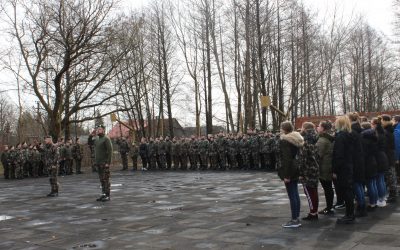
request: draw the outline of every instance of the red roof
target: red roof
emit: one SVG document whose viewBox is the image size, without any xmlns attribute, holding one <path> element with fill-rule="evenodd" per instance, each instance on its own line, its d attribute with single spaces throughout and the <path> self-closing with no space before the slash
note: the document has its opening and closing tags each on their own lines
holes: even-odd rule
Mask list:
<svg viewBox="0 0 400 250">
<path fill-rule="evenodd" d="M 121 137 L 121 134 L 124 137 L 129 137 L 129 129 L 125 126 L 121 124 L 118 122 L 116 122 L 108 133 L 108 137 L 114 139 L 112 138 L 117 138 Z M 130 120 L 128 121 L 123 121 L 123 122 L 136 130 L 138 130 L 140 129 L 140 125 L 138 121 L 134 121 Z M 147 121 L 144 121 L 144 127 L 147 127 Z"/>
</svg>

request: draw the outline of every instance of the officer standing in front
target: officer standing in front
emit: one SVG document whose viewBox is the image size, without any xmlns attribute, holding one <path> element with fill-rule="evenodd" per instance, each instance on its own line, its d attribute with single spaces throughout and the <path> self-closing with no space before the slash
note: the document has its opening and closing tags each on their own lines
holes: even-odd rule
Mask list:
<svg viewBox="0 0 400 250">
<path fill-rule="evenodd" d="M 94 139 L 92 138 L 96 133 L 94 130 L 89 137 L 89 142 L 94 142 L 95 159 L 95 163 L 99 176 L 100 181 L 102 188 L 102 195 L 96 200 L 105 202 L 110 200 L 110 186 L 111 188 L 110 179 L 110 167 L 112 156 L 112 150 L 113 152 L 111 140 L 105 135 L 105 125 L 97 125 L 97 134 L 98 138 Z"/>
<path fill-rule="evenodd" d="M 46 136 L 45 141 L 45 147 L 43 148 L 44 154 L 44 162 L 45 168 L 47 168 L 48 169 L 50 185 L 51 187 L 51 192 L 46 196 L 50 197 L 54 197 L 58 196 L 59 184 L 57 178 L 58 171 L 59 157 L 59 153 L 57 147 L 53 144 L 52 137 L 50 136 Z"/>
</svg>

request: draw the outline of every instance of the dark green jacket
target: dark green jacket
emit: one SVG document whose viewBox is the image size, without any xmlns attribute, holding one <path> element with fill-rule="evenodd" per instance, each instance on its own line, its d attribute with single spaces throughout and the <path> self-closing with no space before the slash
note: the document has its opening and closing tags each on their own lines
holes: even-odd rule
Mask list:
<svg viewBox="0 0 400 250">
<path fill-rule="evenodd" d="M 333 152 L 334 138 L 333 136 L 326 133 L 324 133 L 320 135 L 316 145 L 318 152 L 319 168 L 320 174 L 319 178 L 326 181 L 331 181 L 332 179 L 332 156 Z"/>
<path fill-rule="evenodd" d="M 103 135 L 94 140 L 95 158 L 95 163 L 98 164 L 111 164 L 111 162 L 113 150 L 111 141 L 107 136 Z"/>
</svg>

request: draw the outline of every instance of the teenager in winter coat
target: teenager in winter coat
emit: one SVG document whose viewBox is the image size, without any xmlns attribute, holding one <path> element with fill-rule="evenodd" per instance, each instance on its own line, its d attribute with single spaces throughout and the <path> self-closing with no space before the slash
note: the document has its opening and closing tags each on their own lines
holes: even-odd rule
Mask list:
<svg viewBox="0 0 400 250">
<path fill-rule="evenodd" d="M 363 122 L 362 125 L 363 130 L 361 134 L 362 136 L 362 140 L 364 152 L 365 166 L 365 174 L 366 180 L 367 190 L 369 201 L 369 206 L 367 207 L 368 211 L 374 211 L 377 206 L 376 206 L 378 198 L 377 181 L 377 172 L 378 174 L 377 168 L 378 168 L 377 164 L 376 157 L 378 150 L 378 138 L 376 134 L 375 130 L 371 129 L 371 123 L 367 122 Z"/>
<path fill-rule="evenodd" d="M 288 121 L 281 124 L 281 134 L 279 142 L 278 167 L 278 175 L 285 185 L 290 202 L 291 214 L 291 220 L 282 226 L 287 228 L 300 227 L 301 225 L 299 220 L 300 210 L 300 199 L 298 191 L 298 187 L 299 171 L 297 161 L 298 153 L 300 149 L 304 143 L 303 137 L 298 132 L 294 131 L 293 132 L 294 128 L 291 122 Z"/>
<path fill-rule="evenodd" d="M 394 131 L 395 149 L 395 158 L 397 178 L 400 174 L 400 165 L 399 160 L 400 162 L 400 116 L 398 115 L 397 115 L 393 117 Z"/>
<path fill-rule="evenodd" d="M 386 188 L 385 176 L 385 172 L 389 170 L 389 162 L 388 158 L 386 154 L 387 142 L 386 137 L 386 133 L 382 126 L 381 117 L 373 118 L 371 122 L 372 127 L 377 134 L 378 138 L 378 150 L 376 155 L 376 159 L 378 164 L 378 173 L 377 182 L 378 194 L 378 198 L 377 207 L 385 207 L 386 203 L 385 199 L 387 191 Z"/>
<path fill-rule="evenodd" d="M 386 139 L 386 147 L 385 152 L 388 158 L 389 167 L 387 172 L 385 174 L 385 181 L 387 185 L 389 195 L 386 201 L 390 203 L 396 201 L 397 193 L 397 180 L 395 168 L 396 161 L 395 152 L 395 147 L 394 128 L 393 124 L 391 120 L 391 116 L 384 114 L 382 117 L 382 125 L 385 131 Z"/>
<path fill-rule="evenodd" d="M 354 212 L 354 202 L 353 183 L 354 181 L 353 172 L 354 164 L 353 166 L 354 143 L 354 139 L 351 133 L 351 124 L 349 118 L 346 116 L 341 116 L 336 119 L 335 124 L 336 133 L 334 142 L 332 163 L 333 173 L 333 178 L 337 180 L 337 187 L 343 195 L 344 200 L 346 205 L 346 215 L 336 220 L 338 224 L 346 224 L 353 223 L 355 219 Z"/>
<path fill-rule="evenodd" d="M 354 112 L 355 113 L 349 113 L 348 116 L 351 122 L 351 129 L 352 129 L 351 133 L 354 139 L 354 143 L 353 166 L 353 181 L 354 179 L 353 187 L 355 196 L 357 203 L 357 207 L 355 215 L 357 217 L 363 217 L 367 216 L 366 207 L 364 185 L 365 187 L 365 165 L 361 134 L 362 130 L 361 126 L 359 122 L 359 117 L 358 113 Z"/>
<path fill-rule="evenodd" d="M 304 220 L 318 220 L 318 206 L 319 200 L 318 193 L 319 171 L 319 166 L 317 160 L 317 154 L 318 156 L 316 145 L 318 138 L 316 133 L 314 124 L 310 122 L 305 122 L 302 126 L 301 134 L 304 139 L 304 144 L 300 152 L 300 163 L 299 167 L 300 175 L 300 181 L 303 185 L 304 191 L 306 195 L 308 202 L 310 211 L 306 217 L 302 218 Z"/>
<path fill-rule="evenodd" d="M 319 136 L 318 140 L 316 144 L 317 149 L 318 153 L 319 173 L 319 179 L 321 184 L 324 191 L 326 206 L 323 210 L 319 211 L 319 214 L 326 215 L 334 215 L 333 205 L 334 195 L 332 179 L 332 158 L 334 137 L 331 135 L 332 125 L 331 121 L 321 121 L 317 129 Z"/>
</svg>

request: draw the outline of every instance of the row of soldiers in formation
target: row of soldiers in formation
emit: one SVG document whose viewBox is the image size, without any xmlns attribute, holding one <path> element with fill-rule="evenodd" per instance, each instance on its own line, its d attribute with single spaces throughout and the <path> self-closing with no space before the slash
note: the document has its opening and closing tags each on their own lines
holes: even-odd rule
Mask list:
<svg viewBox="0 0 400 250">
<path fill-rule="evenodd" d="M 278 146 L 279 134 L 275 134 L 268 132 L 258 132 L 251 130 L 246 134 L 225 134 L 221 132 L 215 136 L 214 135 L 186 138 L 179 139 L 175 137 L 171 140 L 168 136 L 156 138 L 150 137 L 149 140 L 143 137 L 139 145 L 134 144 L 130 145 L 127 140 L 123 137 L 117 140 L 123 166 L 122 170 L 128 170 L 128 155 L 132 158 L 133 166 L 133 170 L 137 169 L 138 156 L 140 156 L 143 168 L 146 170 L 166 170 L 170 169 L 181 170 L 224 170 L 228 169 L 237 170 L 259 169 L 274 170 L 276 162 L 275 157 Z"/>
<path fill-rule="evenodd" d="M 1 156 L 1 160 L 4 170 L 4 175 L 5 179 L 21 179 L 31 177 L 35 178 L 49 175 L 48 169 L 45 167 L 46 155 L 45 144 L 36 142 L 30 145 L 26 143 L 20 143 L 15 146 L 11 146 L 5 145 L 3 154 Z M 59 165 L 59 175 L 70 175 L 74 173 L 73 168 L 73 163 L 75 160 L 75 170 L 77 174 L 81 174 L 81 163 L 83 156 L 83 147 L 80 143 L 78 137 L 73 143 L 71 139 L 64 141 L 61 138 L 55 145 L 57 148 L 60 159 L 58 163 Z"/>
</svg>

